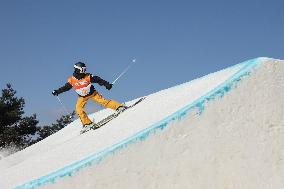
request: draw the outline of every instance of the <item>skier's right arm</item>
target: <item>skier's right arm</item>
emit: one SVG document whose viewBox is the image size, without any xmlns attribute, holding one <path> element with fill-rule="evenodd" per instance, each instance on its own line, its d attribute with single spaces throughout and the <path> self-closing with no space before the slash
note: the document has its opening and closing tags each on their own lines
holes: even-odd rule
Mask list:
<svg viewBox="0 0 284 189">
<path fill-rule="evenodd" d="M 59 95 L 59 94 L 67 91 L 71 89 L 72 87 L 72 86 L 68 81 L 64 86 L 59 88 L 59 89 L 53 91 L 52 94 L 55 96 Z"/>
</svg>

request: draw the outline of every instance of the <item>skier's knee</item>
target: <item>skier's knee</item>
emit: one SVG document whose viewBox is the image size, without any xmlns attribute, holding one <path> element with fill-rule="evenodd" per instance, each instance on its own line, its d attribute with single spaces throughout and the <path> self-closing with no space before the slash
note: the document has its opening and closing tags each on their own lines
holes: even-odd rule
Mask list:
<svg viewBox="0 0 284 189">
<path fill-rule="evenodd" d="M 84 111 L 82 107 L 76 106 L 76 113 L 79 115 L 83 113 Z"/>
</svg>

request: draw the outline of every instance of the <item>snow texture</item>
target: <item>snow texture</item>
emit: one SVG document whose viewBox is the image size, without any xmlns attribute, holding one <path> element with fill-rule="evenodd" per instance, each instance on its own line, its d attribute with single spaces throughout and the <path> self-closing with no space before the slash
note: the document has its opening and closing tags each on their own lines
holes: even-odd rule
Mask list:
<svg viewBox="0 0 284 189">
<path fill-rule="evenodd" d="M 284 188 L 284 108 L 284 101 L 283 97 L 284 87 L 284 62 L 279 60 L 264 58 L 256 58 L 184 84 L 149 95 L 145 100 L 100 129 L 79 135 L 80 125 L 79 120 L 44 140 L 24 150 L 5 158 L 0 161 L 0 188 L 146 188 L 277 188 Z M 110 110 L 104 110 L 91 115 L 97 121 L 113 112 Z"/>
</svg>

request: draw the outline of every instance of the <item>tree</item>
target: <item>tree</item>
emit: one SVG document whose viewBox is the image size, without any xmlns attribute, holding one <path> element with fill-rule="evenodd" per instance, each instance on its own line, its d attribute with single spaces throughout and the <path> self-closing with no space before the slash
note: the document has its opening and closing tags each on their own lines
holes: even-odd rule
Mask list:
<svg viewBox="0 0 284 189">
<path fill-rule="evenodd" d="M 35 113 L 31 116 L 24 116 L 24 111 L 25 101 L 21 96 L 20 98 L 16 97 L 16 91 L 12 88 L 11 84 L 7 84 L 5 89 L 2 89 L 2 94 L 0 97 L 0 149 L 7 148 L 15 148 L 20 150 L 33 144 L 53 134 L 66 126 L 73 121 L 75 113 L 74 111 L 68 115 L 64 115 L 57 120 L 50 126 L 38 126 L 39 121 L 37 119 Z"/>
<path fill-rule="evenodd" d="M 3 148 L 11 146 L 16 146 L 19 148 L 23 148 L 29 145 L 31 139 L 31 135 L 36 134 L 38 121 L 35 114 L 31 116 L 24 116 L 24 108 L 25 102 L 23 98 L 19 98 L 15 96 L 16 92 L 11 86 L 11 84 L 7 84 L 6 88 L 2 90 L 2 94 L 0 97 L 0 148 Z"/>
</svg>

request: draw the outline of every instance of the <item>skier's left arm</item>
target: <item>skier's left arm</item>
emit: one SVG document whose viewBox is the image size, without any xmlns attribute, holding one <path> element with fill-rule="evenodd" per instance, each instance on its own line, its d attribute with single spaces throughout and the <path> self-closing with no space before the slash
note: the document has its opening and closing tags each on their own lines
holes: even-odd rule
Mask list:
<svg viewBox="0 0 284 189">
<path fill-rule="evenodd" d="M 107 81 L 103 79 L 98 76 L 93 76 L 95 75 L 90 74 L 90 77 L 91 83 L 97 83 L 101 86 L 105 86 L 106 88 L 106 89 L 110 90 L 112 88 L 112 84 Z"/>
</svg>

